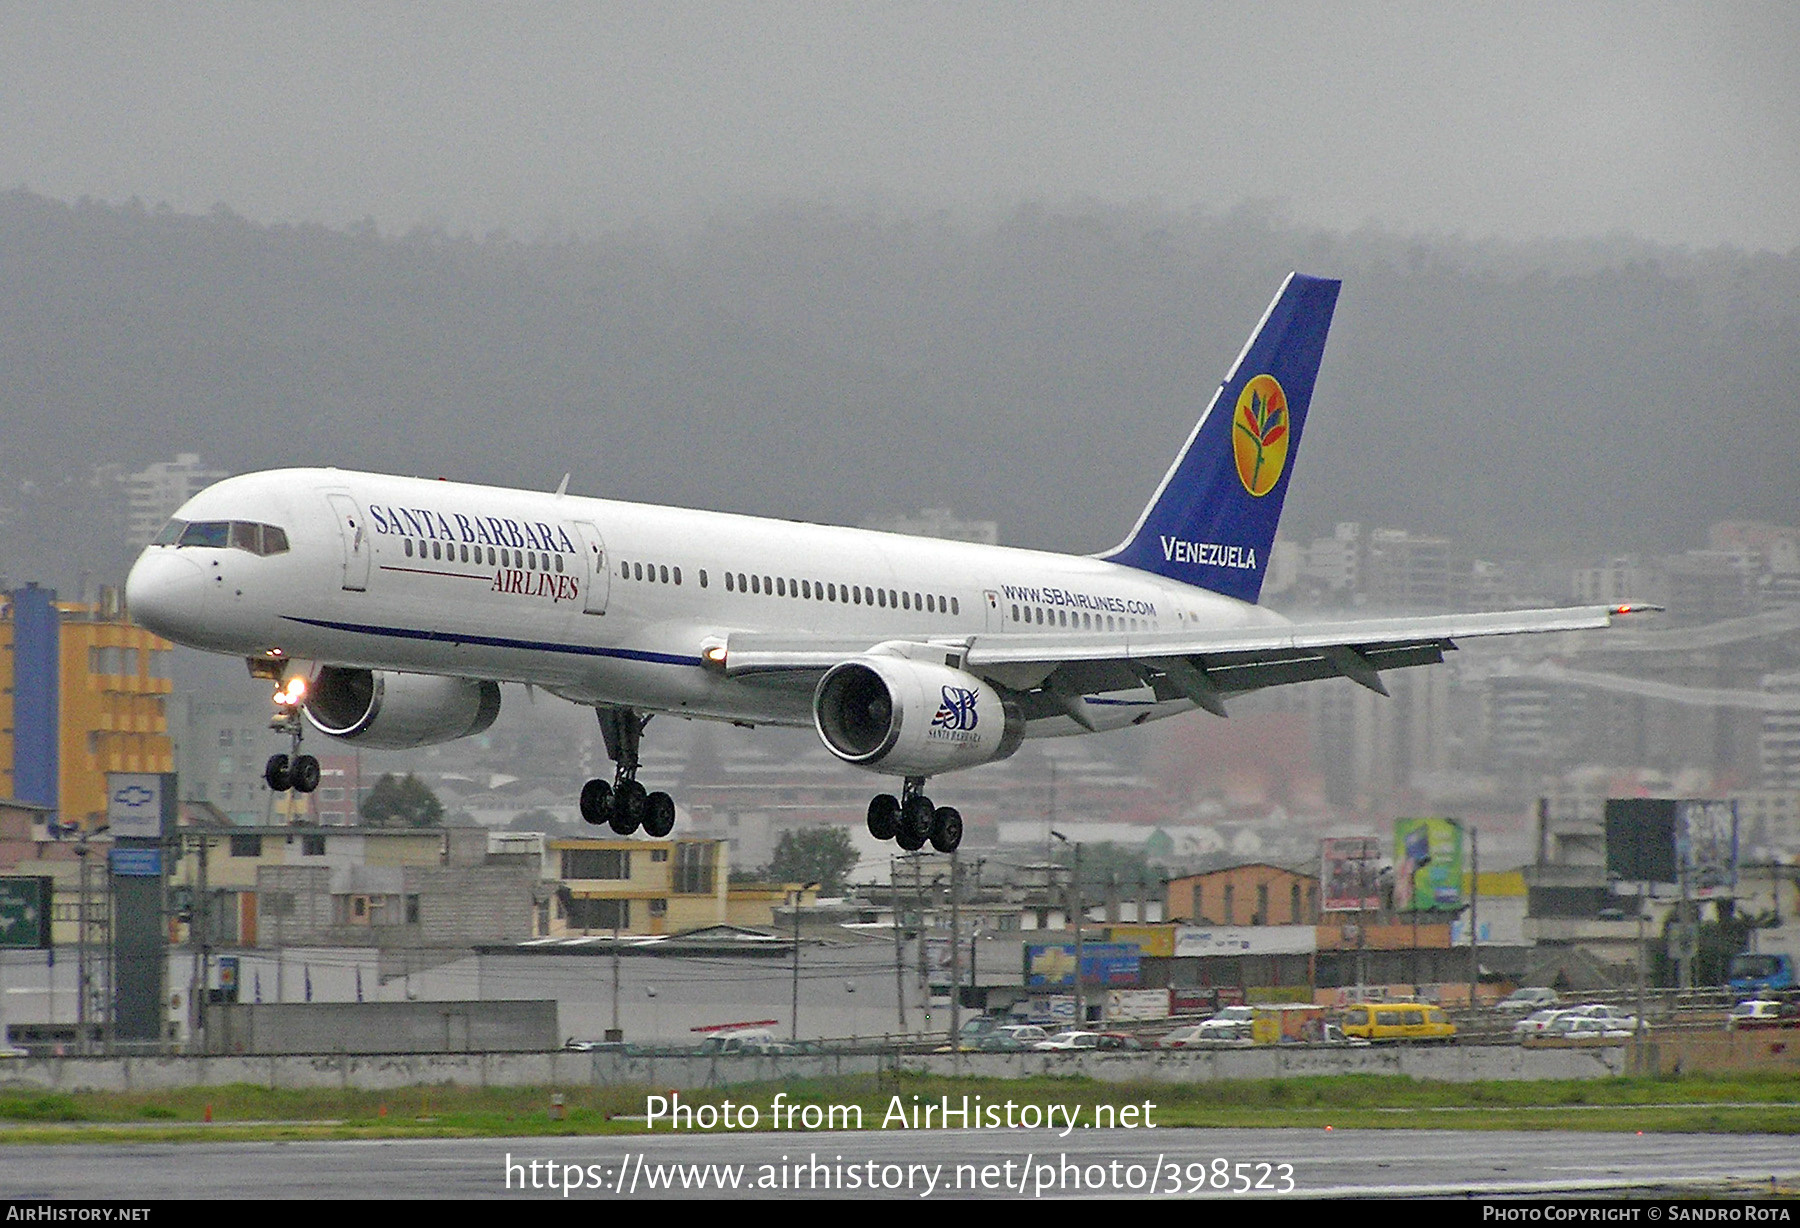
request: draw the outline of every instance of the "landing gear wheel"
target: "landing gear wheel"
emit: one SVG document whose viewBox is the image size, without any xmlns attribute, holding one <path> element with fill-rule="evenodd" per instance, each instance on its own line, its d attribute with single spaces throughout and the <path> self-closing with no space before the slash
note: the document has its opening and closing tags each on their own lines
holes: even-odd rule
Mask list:
<svg viewBox="0 0 1800 1228">
<path fill-rule="evenodd" d="M 898 831 L 901 807 L 897 798 L 888 794 L 874 796 L 869 804 L 867 815 L 867 828 L 872 837 L 879 841 L 892 840 Z"/>
<path fill-rule="evenodd" d="M 296 793 L 309 794 L 318 789 L 321 774 L 318 759 L 308 754 L 302 754 L 293 758 L 289 772 L 291 787 Z"/>
<path fill-rule="evenodd" d="M 609 823 L 613 831 L 620 835 L 631 835 L 643 825 L 647 809 L 647 795 L 643 786 L 635 780 L 627 780 L 620 783 L 613 793 Z"/>
<path fill-rule="evenodd" d="M 676 819 L 675 803 L 668 793 L 659 791 L 648 794 L 643 822 L 643 829 L 647 835 L 659 839 L 667 837 L 673 830 Z"/>
<path fill-rule="evenodd" d="M 956 808 L 946 806 L 937 808 L 934 813 L 930 841 L 933 847 L 940 853 L 952 853 L 959 847 L 963 832 L 963 825 L 960 813 Z"/>
<path fill-rule="evenodd" d="M 593 825 L 603 825 L 609 821 L 611 810 L 610 806 L 612 791 L 610 784 L 603 779 L 595 778 L 587 781 L 581 792 L 579 806 L 581 816 L 586 823 Z"/>
<path fill-rule="evenodd" d="M 903 826 L 894 837 L 895 843 L 903 850 L 910 852 L 916 852 L 923 848 L 926 841 L 924 837 L 915 835 Z"/>
<path fill-rule="evenodd" d="M 270 789 L 278 793 L 288 791 L 292 786 L 292 780 L 289 755 L 283 753 L 277 753 L 270 756 L 265 766 L 264 779 Z"/>
<path fill-rule="evenodd" d="M 921 794 L 914 794 L 901 804 L 898 840 L 901 835 L 914 841 L 910 849 L 920 848 L 931 835 L 935 812 L 932 803 Z M 903 842 L 901 847 L 910 847 Z"/>
</svg>

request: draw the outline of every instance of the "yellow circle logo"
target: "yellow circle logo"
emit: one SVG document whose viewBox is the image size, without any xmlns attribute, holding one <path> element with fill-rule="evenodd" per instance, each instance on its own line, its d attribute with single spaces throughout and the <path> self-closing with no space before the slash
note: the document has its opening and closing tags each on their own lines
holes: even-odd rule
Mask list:
<svg viewBox="0 0 1800 1228">
<path fill-rule="evenodd" d="M 1242 484 L 1252 496 L 1261 497 L 1274 487 L 1285 468 L 1290 432 L 1285 392 L 1273 376 L 1262 373 L 1249 380 L 1240 394 L 1234 411 L 1232 435 L 1235 464 Z"/>
</svg>

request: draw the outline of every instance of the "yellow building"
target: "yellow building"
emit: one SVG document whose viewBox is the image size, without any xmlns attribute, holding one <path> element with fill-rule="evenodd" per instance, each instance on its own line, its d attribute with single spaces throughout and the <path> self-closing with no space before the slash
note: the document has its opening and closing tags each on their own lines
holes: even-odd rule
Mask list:
<svg viewBox="0 0 1800 1228">
<path fill-rule="evenodd" d="M 645 935 L 672 934 L 729 922 L 728 897 L 729 869 L 726 841 L 714 839 L 552 839 L 545 842 L 545 876 L 559 885 L 539 936 L 611 933 L 615 927 L 622 933 Z"/>
<path fill-rule="evenodd" d="M 30 586 L 0 596 L 0 794 L 52 808 L 60 822 L 91 829 L 105 823 L 107 772 L 173 772 L 173 753 L 164 706 L 173 686 L 169 675 L 170 643 L 130 623 L 115 592 L 104 589 L 98 605 L 58 602 L 53 591 Z"/>
</svg>

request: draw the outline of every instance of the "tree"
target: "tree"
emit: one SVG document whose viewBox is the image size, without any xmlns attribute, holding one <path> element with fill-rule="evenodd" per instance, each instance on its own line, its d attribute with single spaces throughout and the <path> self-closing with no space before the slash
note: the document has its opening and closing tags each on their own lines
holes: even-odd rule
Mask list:
<svg viewBox="0 0 1800 1228">
<path fill-rule="evenodd" d="M 384 773 L 363 799 L 360 809 L 362 819 L 367 825 L 387 827 L 428 827 L 441 825 L 444 808 L 433 792 L 410 772 L 403 779 Z"/>
<path fill-rule="evenodd" d="M 789 829 L 782 832 L 766 872 L 769 879 L 778 882 L 818 882 L 821 895 L 836 895 L 841 893 L 848 875 L 860 858 L 847 831 L 841 827 L 823 827 L 808 829 Z"/>
</svg>

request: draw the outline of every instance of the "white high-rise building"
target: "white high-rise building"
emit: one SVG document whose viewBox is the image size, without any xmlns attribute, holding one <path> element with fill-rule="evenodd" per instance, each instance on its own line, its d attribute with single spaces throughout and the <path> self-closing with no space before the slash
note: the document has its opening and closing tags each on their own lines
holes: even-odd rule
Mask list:
<svg viewBox="0 0 1800 1228">
<path fill-rule="evenodd" d="M 122 477 L 128 500 L 128 537 L 133 550 L 140 550 L 148 545 L 177 508 L 202 489 L 230 475 L 223 471 L 204 468 L 197 453 L 180 453 L 173 462 L 159 462 Z"/>
</svg>

